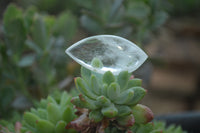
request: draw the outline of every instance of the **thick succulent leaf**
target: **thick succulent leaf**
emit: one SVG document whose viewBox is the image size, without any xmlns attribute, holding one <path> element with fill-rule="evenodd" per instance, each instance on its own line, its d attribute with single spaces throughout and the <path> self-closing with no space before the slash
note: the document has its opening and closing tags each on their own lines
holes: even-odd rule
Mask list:
<svg viewBox="0 0 200 133">
<path fill-rule="evenodd" d="M 107 93 L 108 85 L 107 84 L 103 84 L 101 90 L 101 95 L 103 95 L 107 97 Z"/>
<path fill-rule="evenodd" d="M 76 17 L 75 17 L 69 12 L 63 12 L 63 14 L 62 12 L 56 20 L 54 26 L 53 24 L 53 28 L 51 27 L 55 36 L 63 36 L 65 40 L 65 41 L 69 42 L 68 41 L 73 38 L 75 33 L 76 33 L 77 29 L 77 22 Z"/>
<path fill-rule="evenodd" d="M 55 131 L 55 125 L 49 121 L 45 120 L 38 120 L 36 123 L 36 128 L 38 132 L 39 133 L 54 133 Z"/>
<path fill-rule="evenodd" d="M 38 112 L 38 116 L 42 119 L 47 119 L 47 111 L 44 109 L 39 108 L 37 111 Z"/>
<path fill-rule="evenodd" d="M 113 72 L 107 71 L 103 76 L 103 82 L 107 84 L 108 85 L 109 85 L 113 82 L 115 82 L 115 76 L 111 73 Z"/>
<path fill-rule="evenodd" d="M 118 109 L 118 115 L 119 117 L 124 116 L 126 116 L 132 113 L 132 109 L 128 106 L 124 105 L 118 105 L 114 106 Z"/>
<path fill-rule="evenodd" d="M 154 128 L 152 123 L 148 123 L 146 124 L 142 125 L 144 124 L 134 124 L 137 126 L 133 126 L 132 131 L 137 133 L 161 133 L 164 132 L 159 130 L 159 132 L 158 131 L 157 129 L 156 131 L 152 128 Z"/>
<path fill-rule="evenodd" d="M 140 87 L 142 84 L 142 80 L 140 79 L 135 78 L 130 80 L 129 79 L 128 84 L 126 88 L 128 89 L 134 87 Z"/>
<path fill-rule="evenodd" d="M 126 15 L 136 19 L 136 20 L 140 20 L 140 21 L 144 20 L 150 15 L 151 11 L 150 7 L 145 3 L 147 2 L 141 1 L 134 1 L 129 3 L 126 11 Z"/>
<path fill-rule="evenodd" d="M 153 119 L 153 112 L 146 106 L 139 104 L 135 105 L 137 106 L 132 107 L 132 112 L 135 118 L 136 123 L 141 124 L 145 124 L 149 122 Z"/>
<path fill-rule="evenodd" d="M 5 14 L 4 12 L 4 17 L 3 21 L 4 25 L 8 24 L 11 20 L 12 21 L 17 18 L 22 18 L 22 10 L 16 7 L 16 5 L 12 4 L 10 4 L 7 8 Z"/>
<path fill-rule="evenodd" d="M 40 101 L 39 107 L 37 110 L 32 108 L 31 111 L 24 114 L 24 119 L 22 122 L 23 127 L 22 131 L 23 133 L 27 132 L 40 133 L 51 133 L 73 132 L 66 129 L 65 128 L 67 122 L 69 122 L 75 118 L 74 110 L 73 109 L 72 105 L 67 97 L 68 97 L 68 94 L 64 93 L 57 95 L 56 96 L 59 96 L 59 99 L 55 100 L 54 97 L 55 99 L 55 95 L 52 97 L 48 97 L 48 99 L 44 99 Z M 43 104 L 47 103 L 46 108 Z M 61 108 L 61 103 L 64 107 Z M 65 103 L 66 101 L 68 104 L 67 106 Z M 41 103 L 42 101 L 42 105 L 41 107 Z M 57 100 L 58 102 L 58 103 L 56 102 Z M 40 108 L 43 107 L 45 108 Z"/>
<path fill-rule="evenodd" d="M 28 67 L 32 66 L 36 59 L 36 55 L 34 54 L 29 54 L 22 56 L 22 57 L 19 61 L 17 65 L 20 67 Z"/>
<path fill-rule="evenodd" d="M 43 99 L 39 102 L 41 103 L 38 103 L 37 107 L 40 108 L 46 109 L 44 108 L 46 108 L 48 104 L 48 100 L 44 99 Z"/>
<path fill-rule="evenodd" d="M 84 67 L 81 67 L 81 75 L 83 78 L 84 79 L 88 81 L 89 81 L 91 75 L 91 71 Z"/>
<path fill-rule="evenodd" d="M 154 125 L 153 126 L 154 130 L 153 130 L 149 133 L 161 133 L 159 132 L 168 133 L 187 133 L 185 130 L 184 132 L 180 126 L 177 126 L 173 124 L 169 126 L 167 126 L 165 122 L 159 121 L 154 121 L 153 124 L 152 123 L 148 123 L 143 126 L 144 127 L 149 124 Z"/>
<path fill-rule="evenodd" d="M 37 122 L 40 118 L 36 115 L 32 113 L 28 112 L 26 112 L 25 111 L 24 116 L 23 118 L 26 123 L 30 126 L 34 128 L 35 128 L 36 124 L 36 120 Z"/>
<path fill-rule="evenodd" d="M 66 106 L 62 114 L 62 119 L 66 122 L 68 123 L 75 118 L 75 115 L 73 110 L 72 107 L 68 106 Z"/>
<path fill-rule="evenodd" d="M 141 87 L 134 87 L 132 88 L 134 92 L 134 96 L 129 103 L 126 104 L 130 105 L 135 105 L 145 96 L 146 92 L 146 90 Z"/>
<path fill-rule="evenodd" d="M 57 104 L 49 103 L 47 107 L 47 116 L 48 120 L 55 124 L 57 123 L 57 121 L 61 120 L 62 117 L 61 112 L 59 106 L 55 105 Z"/>
<path fill-rule="evenodd" d="M 32 108 L 31 107 L 30 112 L 36 115 L 38 115 L 38 111 L 34 108 Z"/>
<path fill-rule="evenodd" d="M 167 131 L 170 132 L 179 133 L 183 133 L 182 129 L 180 125 L 177 127 L 174 125 L 170 125 L 172 126 L 168 127 Z M 185 131 L 184 133 L 186 133 Z"/>
<path fill-rule="evenodd" d="M 64 91 L 62 94 L 60 104 L 61 109 L 66 107 L 66 106 L 70 104 L 71 96 L 67 94 L 68 93 Z"/>
<path fill-rule="evenodd" d="M 120 86 L 116 83 L 111 83 L 107 90 L 107 96 L 108 96 L 110 100 L 115 101 L 113 100 L 117 99 L 120 94 Z"/>
<path fill-rule="evenodd" d="M 45 50 L 49 43 L 50 37 L 47 32 L 47 28 L 45 23 L 43 17 L 39 15 L 38 15 L 34 17 L 34 19 L 31 29 L 31 33 L 33 41 L 42 49 Z"/>
<path fill-rule="evenodd" d="M 102 78 L 103 80 L 103 75 L 94 71 L 91 71 L 91 75 L 95 75 L 98 80 L 98 82 L 100 85 L 103 84 Z"/>
<path fill-rule="evenodd" d="M 96 101 L 89 98 L 88 97 L 81 94 L 80 93 L 79 98 L 82 103 L 82 105 L 83 103 L 85 107 L 89 109 L 93 109 L 92 110 L 99 108 L 96 106 Z"/>
<path fill-rule="evenodd" d="M 95 100 L 97 98 L 97 94 L 96 96 L 95 94 L 91 92 L 91 90 L 87 84 L 82 78 L 79 77 L 75 79 L 76 88 L 84 95 L 88 96 L 90 98 Z"/>
<path fill-rule="evenodd" d="M 101 110 L 94 110 L 89 113 L 89 118 L 95 122 L 100 122 L 103 118 L 103 114 L 102 116 Z"/>
<path fill-rule="evenodd" d="M 21 54 L 24 49 L 24 43 L 26 39 L 26 28 L 24 24 L 23 14 L 21 9 L 17 8 L 15 5 L 11 4 L 7 7 L 7 8 L 4 14 L 3 23 L 4 34 L 7 39 L 6 40 L 6 44 L 10 50 L 17 55 L 17 54 Z"/>
<path fill-rule="evenodd" d="M 99 96 L 97 99 L 96 105 L 99 107 L 110 106 L 111 105 L 111 101 L 107 98 L 104 96 Z"/>
<path fill-rule="evenodd" d="M 25 42 L 26 45 L 32 50 L 39 55 L 42 55 L 43 53 L 42 49 L 34 42 L 32 40 L 28 40 L 28 38 Z"/>
<path fill-rule="evenodd" d="M 103 66 L 103 64 L 100 59 L 96 58 L 93 58 L 92 62 L 91 63 L 93 67 L 98 68 L 102 68 Z"/>
<path fill-rule="evenodd" d="M 118 110 L 117 109 L 114 105 L 114 104 L 109 105 L 111 106 L 103 107 L 101 110 L 101 114 L 102 112 L 103 116 L 105 116 L 109 118 L 113 118 L 114 117 L 118 114 Z"/>
<path fill-rule="evenodd" d="M 29 30 L 33 22 L 34 15 L 36 14 L 36 10 L 37 11 L 35 7 L 31 7 L 29 8 L 25 11 L 24 18 L 25 25 L 28 30 Z"/>
<path fill-rule="evenodd" d="M 57 105 L 57 103 L 55 99 L 51 96 L 47 96 L 49 97 L 47 99 L 48 103 L 52 103 Z"/>
<path fill-rule="evenodd" d="M 67 129 L 65 129 L 66 123 L 65 121 L 58 121 L 55 127 L 55 133 L 66 133 L 67 131 Z"/>
<path fill-rule="evenodd" d="M 127 90 L 126 90 L 120 94 L 118 98 L 114 100 L 116 101 L 113 101 L 117 104 L 128 104 L 131 100 L 132 98 L 133 100 L 134 94 L 134 90 L 133 89 L 129 89 Z"/>
<path fill-rule="evenodd" d="M 84 108 L 91 109 L 92 110 L 97 109 L 96 102 L 97 101 L 92 101 L 92 100 L 89 102 L 84 99 L 86 98 L 80 98 L 80 96 L 76 96 L 78 97 L 73 97 L 71 101 L 71 103 L 75 105 L 80 108 Z"/>
<path fill-rule="evenodd" d="M 130 73 L 129 75 L 128 71 L 124 71 L 120 72 L 117 78 L 117 81 L 120 86 L 121 90 L 123 90 L 127 85 L 130 77 Z"/>
<path fill-rule="evenodd" d="M 92 75 L 90 79 L 91 88 L 94 93 L 98 95 L 102 94 L 101 93 L 100 85 L 99 84 L 97 79 L 95 75 Z"/>
<path fill-rule="evenodd" d="M 131 113 L 130 115 L 122 116 L 123 117 L 118 117 L 117 120 L 118 124 L 125 127 L 130 127 L 134 125 L 135 121 L 134 117 Z"/>
<path fill-rule="evenodd" d="M 82 108 L 86 108 L 85 103 L 84 103 L 80 100 L 78 96 L 75 97 L 74 96 L 71 100 L 71 103 L 75 105 L 77 107 Z"/>
</svg>

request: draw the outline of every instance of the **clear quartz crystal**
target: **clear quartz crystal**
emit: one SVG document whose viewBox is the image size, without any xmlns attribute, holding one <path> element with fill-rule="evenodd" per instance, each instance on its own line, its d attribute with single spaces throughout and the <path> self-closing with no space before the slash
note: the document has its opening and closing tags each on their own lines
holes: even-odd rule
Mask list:
<svg viewBox="0 0 200 133">
<path fill-rule="evenodd" d="M 132 72 L 142 65 L 145 60 L 146 60 L 148 56 L 136 45 L 128 40 L 125 39 L 121 37 L 112 35 L 96 35 L 98 36 L 94 36 L 86 38 L 74 44 L 67 49 L 66 52 L 68 55 L 81 65 L 86 68 L 101 74 L 105 73 L 107 71 L 111 71 L 114 75 L 118 75 L 121 71 L 125 71 Z M 94 67 L 90 64 L 94 58 L 98 59 L 103 63 L 103 67 L 98 67 L 100 68 Z"/>
</svg>

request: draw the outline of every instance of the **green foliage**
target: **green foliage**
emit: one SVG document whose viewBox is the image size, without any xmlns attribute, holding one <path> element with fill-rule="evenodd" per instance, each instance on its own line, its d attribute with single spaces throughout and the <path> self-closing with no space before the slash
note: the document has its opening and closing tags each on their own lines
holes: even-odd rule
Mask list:
<svg viewBox="0 0 200 133">
<path fill-rule="evenodd" d="M 17 3 L 24 8 L 26 8 L 32 5 L 36 6 L 39 10 L 44 11 L 48 11 L 50 13 L 57 14 L 65 10 L 65 8 L 75 8 L 72 6 L 73 2 L 74 1 L 70 1 L 70 2 L 66 0 L 18 0 Z"/>
<path fill-rule="evenodd" d="M 144 124 L 148 122 L 148 117 L 152 117 L 150 116 L 152 115 L 148 116 L 149 115 L 144 116 L 143 114 L 149 114 L 145 112 L 150 112 L 150 110 L 143 105 L 139 104 L 138 104 L 132 108 L 132 112 L 135 117 L 135 122 L 140 124 Z"/>
<path fill-rule="evenodd" d="M 13 132 L 18 133 L 25 133 L 29 132 L 36 133 L 76 133 L 76 131 L 72 129 L 65 129 L 65 126 L 76 117 L 74 108 L 70 101 L 71 99 L 71 95 L 70 95 L 66 92 L 61 93 L 59 92 L 54 92 L 54 96 L 50 96 L 49 95 L 47 99 L 42 99 L 41 101 L 36 104 L 37 108 L 31 108 L 30 111 L 25 112 L 21 124 L 20 122 L 16 122 L 15 126 L 12 121 L 8 122 L 8 121 L 1 120 L 0 123 L 0 132 L 3 133 L 9 133 Z M 55 94 L 59 97 L 58 99 L 55 95 Z M 17 121 L 20 121 L 19 117 Z"/>
<path fill-rule="evenodd" d="M 5 117 L 11 109 L 11 104 L 16 101 L 16 93 L 19 93 L 21 97 L 25 97 L 28 102 L 30 108 L 32 98 L 40 98 L 46 96 L 50 92 L 53 87 L 57 88 L 58 82 L 64 79 L 67 75 L 66 66 L 68 63 L 67 57 L 63 51 L 66 47 L 66 45 L 69 45 L 75 34 L 77 30 L 77 21 L 75 17 L 69 12 L 64 12 L 57 17 L 48 15 L 39 14 L 36 8 L 32 7 L 26 9 L 28 10 L 23 10 L 12 4 L 10 4 L 7 8 L 4 14 L 3 19 L 3 30 L 2 37 L 0 41 L 0 47 L 1 51 L 0 56 L 0 92 L 1 90 L 0 97 L 1 102 L 0 105 L 0 117 Z"/>
<path fill-rule="evenodd" d="M 67 125 L 67 128 L 73 128 L 81 132 L 86 132 L 91 133 L 95 131 L 98 132 L 102 131 L 106 133 L 120 133 L 124 132 L 143 133 L 159 133 L 161 132 L 166 133 L 171 132 L 180 133 L 184 133 L 180 127 L 171 126 L 166 128 L 165 124 L 161 122 L 156 122 L 154 125 L 150 122 L 153 118 L 153 114 L 151 110 L 147 107 L 137 103 L 143 98 L 146 93 L 145 89 L 141 88 L 141 80 L 132 78 L 131 74 L 126 71 L 122 71 L 117 75 L 113 76 L 112 72 L 108 71 L 103 74 L 102 75 L 82 67 L 81 70 L 82 78 L 80 77 L 75 78 L 76 89 L 77 88 L 81 94 L 78 96 L 72 98 L 71 102 L 77 107 L 78 111 L 78 118 L 74 120 Z M 96 64 L 103 64 L 96 58 L 94 58 Z"/>
<path fill-rule="evenodd" d="M 71 102 L 75 105 L 80 108 L 85 108 L 89 109 L 89 118 L 96 122 L 100 122 L 103 118 L 107 118 L 107 119 L 111 118 L 116 120 L 118 125 L 126 127 L 130 127 L 134 125 L 134 123 L 143 124 L 147 123 L 153 119 L 153 114 L 151 110 L 147 107 L 143 105 L 137 103 L 143 98 L 146 93 L 145 89 L 141 88 L 141 80 L 137 79 L 130 79 L 131 75 L 126 71 L 122 71 L 119 75 L 115 76 L 109 71 L 101 75 L 93 72 L 83 67 L 82 66 L 81 71 L 82 77 L 75 78 L 76 89 L 77 88 L 81 94 L 79 96 L 73 97 Z"/>
<path fill-rule="evenodd" d="M 76 117 L 74 113 L 74 110 L 72 104 L 70 103 L 71 97 L 70 95 L 65 92 L 64 91 L 60 97 L 59 101 L 57 101 L 52 97 L 50 96 L 46 99 L 42 99 L 40 103 L 37 106 L 39 107 L 36 109 L 32 108 L 30 112 L 25 112 L 24 115 L 22 123 L 22 130 L 21 128 L 22 133 L 29 132 L 27 131 L 34 133 L 62 133 L 67 132 L 71 133 L 72 132 L 76 132 L 73 130 L 69 130 L 65 129 L 66 124 L 68 123 Z"/>
<path fill-rule="evenodd" d="M 146 38 L 151 31 L 161 26 L 166 20 L 168 16 L 164 8 L 166 4 L 166 1 L 160 0 L 133 0 L 129 1 L 117 0 L 97 0 L 84 2 L 80 0 L 76 0 L 76 2 L 80 4 L 83 10 L 81 13 L 80 22 L 81 20 L 81 26 L 85 28 L 90 34 L 113 34 L 125 37 L 131 39 L 135 38 L 133 39 L 136 41 L 140 43 L 145 38 Z"/>
<path fill-rule="evenodd" d="M 184 132 L 180 126 L 171 125 L 168 127 L 167 127 L 165 122 L 158 121 L 154 121 L 156 122 L 145 124 L 135 125 L 131 130 L 135 133 L 161 133 L 159 132 L 166 133 L 186 133 L 185 130 Z"/>
<path fill-rule="evenodd" d="M 9 133 L 17 131 L 15 129 L 15 128 L 14 124 L 10 121 L 0 120 L 0 132 L 3 133 Z"/>
<path fill-rule="evenodd" d="M 143 39 L 148 37 L 149 33 L 150 32 L 159 27 L 165 22 L 168 16 L 166 9 L 167 5 L 169 5 L 168 1 L 162 0 L 131 0 L 127 1 L 121 0 L 80 0 L 49 0 L 51 1 L 43 0 L 25 0 L 21 0 L 20 4 L 24 6 L 33 5 L 37 6 L 41 10 L 46 11 L 52 13 L 57 13 L 63 10 L 69 10 L 75 14 L 80 21 L 80 25 L 84 28 L 87 33 L 91 35 L 98 34 L 113 34 L 125 37 L 130 39 L 134 39 L 136 41 L 140 43 Z"/>
<path fill-rule="evenodd" d="M 0 44 L 0 91 L 5 92 L 1 98 L 10 100 L 0 100 L 2 101 L 6 101 L 6 103 L 0 103 L 0 117 L 5 117 L 11 109 L 11 104 L 17 100 L 16 93 L 19 93 L 29 104 L 29 108 L 33 97 L 41 98 L 47 95 L 53 87 L 57 87 L 58 82 L 64 79 L 68 73 L 70 74 L 74 74 L 75 69 L 69 69 L 73 71 L 66 72 L 66 66 L 68 62 L 67 56 L 65 56 L 63 50 L 71 43 L 78 28 L 84 31 L 84 35 L 105 34 L 113 34 L 122 36 L 136 41 L 140 43 L 146 36 L 150 32 L 162 25 L 165 21 L 167 17 L 166 11 L 162 8 L 165 3 L 163 0 L 134 0 L 130 1 L 116 0 L 88 0 L 84 1 L 80 0 L 18 0 L 16 3 L 25 9 L 21 9 L 12 4 L 8 6 L 4 14 Z M 50 13 L 57 14 L 57 16 L 39 13 L 41 10 Z M 97 64 L 93 62 L 97 67 L 101 67 L 102 64 Z M 119 83 L 120 87 L 127 83 Z M 104 85 L 104 90 L 109 86 Z M 102 90 L 105 94 L 108 92 Z"/>
<path fill-rule="evenodd" d="M 81 128 L 85 128 L 88 133 L 98 132 L 102 131 L 106 133 L 122 133 L 126 132 L 141 133 L 186 133 L 179 127 L 172 125 L 167 128 L 164 122 L 148 122 L 152 119 L 153 115 L 150 109 L 143 105 L 139 104 L 135 104 L 134 100 L 134 96 L 129 100 L 119 104 L 115 102 L 116 99 L 111 95 L 107 93 L 107 96 L 104 95 L 106 92 L 102 91 L 102 88 L 100 84 L 98 86 L 100 90 L 99 94 L 89 97 L 95 92 L 92 90 L 86 90 L 90 88 L 91 81 L 86 82 L 85 79 L 77 78 L 76 81 L 77 86 L 80 87 L 79 90 L 84 88 L 85 90 L 82 90 L 82 94 L 77 97 L 71 98 L 73 97 L 66 92 L 59 93 L 58 91 L 54 92 L 52 96 L 48 96 L 47 99 L 42 99 L 40 102 L 36 103 L 36 108 L 31 108 L 30 111 L 25 112 L 22 121 L 22 126 L 18 121 L 15 126 L 11 123 L 6 121 L 0 121 L 0 133 L 9 133 L 13 132 L 18 133 L 29 133 L 27 132 L 36 133 L 75 133 L 75 129 L 82 132 Z M 133 86 L 131 88 L 127 88 L 129 81 L 135 80 L 127 78 L 128 82 L 119 82 L 121 77 L 131 76 L 125 72 L 121 72 L 118 76 L 114 76 L 109 72 L 104 74 L 110 77 L 114 77 L 111 83 L 109 79 L 102 81 L 105 75 L 101 76 L 101 82 L 97 77 L 96 83 L 103 82 L 101 83 L 108 84 L 106 90 L 110 89 L 116 94 L 131 89 L 139 84 L 132 84 Z M 82 68 L 82 74 L 88 74 L 89 70 Z M 69 124 L 73 125 L 74 124 L 77 126 L 73 129 L 68 129 Z M 127 89 L 121 90 L 119 83 Z M 73 107 L 73 104 L 80 108 L 74 109 Z M 94 77 L 95 75 L 92 71 L 90 74 Z M 79 116 L 80 111 L 82 111 L 83 115 Z M 89 92 L 92 94 L 84 95 Z M 137 83 L 138 83 L 139 79 L 136 79 Z M 122 85 L 122 83 L 126 83 L 126 85 Z M 75 115 L 75 110 L 78 116 Z M 72 94 L 76 94 L 73 91 Z M 131 105 L 133 101 L 134 105 Z M 143 97 L 142 95 L 139 97 Z M 96 98 L 94 101 L 95 96 Z"/>
<path fill-rule="evenodd" d="M 80 27 L 84 29 L 86 35 L 101 34 L 113 34 L 122 36 L 130 39 L 134 38 L 137 42 L 141 42 L 149 33 L 163 24 L 168 16 L 163 6 L 164 0 L 134 0 L 130 1 L 116 0 L 49 0 L 19 0 L 26 9 L 26 10 L 21 9 L 12 4 L 8 6 L 4 14 L 3 21 L 3 35 L 0 40 L 0 117 L 4 117 L 10 113 L 8 112 L 14 110 L 9 106 L 15 102 L 19 106 L 25 104 L 16 100 L 17 94 L 21 95 L 30 103 L 35 97 L 40 98 L 46 96 L 53 87 L 57 87 L 58 81 L 62 80 L 67 74 L 66 70 L 67 60 L 63 51 L 73 38 L 77 30 L 79 20 Z M 162 131 L 166 133 L 174 132 L 179 133 L 183 132 L 180 127 L 171 126 L 167 129 L 163 123 L 148 123 L 153 117 L 151 110 L 147 107 L 138 103 L 144 96 L 146 92 L 141 86 L 142 81 L 139 79 L 130 79 L 130 75 L 127 71 L 121 72 L 118 76 L 114 76 L 111 72 L 107 72 L 103 75 L 93 72 L 81 67 L 81 72 L 82 78 L 76 78 L 75 83 L 77 88 L 81 94 L 72 99 L 72 103 L 80 108 L 85 108 L 89 110 L 87 116 L 90 120 L 96 124 L 102 124 L 97 126 L 105 128 L 104 120 L 109 120 L 110 124 L 105 131 L 111 133 L 126 132 L 122 129 L 131 130 L 136 133 L 154 133 Z M 68 94 L 64 93 L 61 95 L 57 94 L 55 98 L 50 96 L 46 99 L 42 99 L 37 105 L 37 108 L 25 113 L 23 118 L 21 131 L 12 124 L 5 121 L 1 121 L 0 132 L 7 133 L 13 132 L 54 133 L 74 132 L 74 130 L 66 129 L 64 127 L 75 118 L 74 111 L 70 102 L 71 98 Z M 60 13 L 58 16 L 43 14 L 39 13 L 37 9 L 54 13 Z M 97 60 L 93 60 L 93 67 L 102 67 L 103 64 Z M 29 5 L 35 5 L 38 9 L 34 8 Z M 59 11 L 67 10 L 62 13 Z"/>
<path fill-rule="evenodd" d="M 135 124 L 129 131 L 129 132 L 138 133 L 187 133 L 185 130 L 184 132 L 180 126 L 171 125 L 167 127 L 165 122 L 160 121 L 156 121 L 152 123 L 142 124 Z M 105 133 L 122 133 L 126 132 L 124 130 L 120 130 L 115 127 L 109 127 L 105 129 Z"/>
</svg>

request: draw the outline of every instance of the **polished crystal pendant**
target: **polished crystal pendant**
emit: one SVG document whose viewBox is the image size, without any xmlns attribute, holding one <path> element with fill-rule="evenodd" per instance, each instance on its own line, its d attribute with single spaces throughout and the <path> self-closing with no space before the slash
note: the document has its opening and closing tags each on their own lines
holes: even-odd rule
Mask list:
<svg viewBox="0 0 200 133">
<path fill-rule="evenodd" d="M 110 35 L 96 35 L 98 36 L 94 36 L 86 38 L 74 44 L 67 49 L 66 48 L 66 53 L 78 63 L 84 67 L 88 69 L 102 74 L 106 72 L 107 71 L 111 71 L 114 75 L 118 75 L 121 71 L 126 71 L 131 72 L 135 71 L 138 67 L 142 65 L 147 58 L 148 56 L 136 45 L 128 40 L 118 36 Z M 96 67 L 92 65 L 93 58 L 94 59 L 98 59 L 103 65 L 102 67 Z"/>
</svg>

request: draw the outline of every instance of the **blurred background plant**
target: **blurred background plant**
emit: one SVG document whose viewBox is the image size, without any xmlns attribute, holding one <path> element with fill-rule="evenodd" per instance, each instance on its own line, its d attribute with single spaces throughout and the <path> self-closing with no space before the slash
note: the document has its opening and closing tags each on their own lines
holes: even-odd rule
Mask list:
<svg viewBox="0 0 200 133">
<path fill-rule="evenodd" d="M 13 110 L 23 110 L 32 106 L 32 100 L 44 97 L 49 93 L 56 88 L 60 88 L 59 83 L 64 80 L 67 76 L 75 74 L 74 63 L 70 63 L 64 51 L 76 38 L 78 31 L 82 32 L 86 36 L 98 34 L 113 34 L 122 36 L 130 39 L 135 38 L 137 42 L 141 42 L 145 38 L 147 34 L 160 26 L 165 22 L 167 15 L 162 5 L 164 1 L 156 0 L 145 0 L 141 1 L 137 0 L 132 1 L 116 0 L 98 0 L 92 1 L 88 0 L 84 1 L 80 0 L 67 0 L 63 1 L 59 0 L 53 0 L 49 1 L 45 0 L 17 0 L 13 2 L 17 5 L 9 4 L 3 14 L 1 38 L 1 54 L 0 59 L 1 63 L 0 98 L 0 117 L 10 116 L 9 112 L 13 112 Z"/>
<path fill-rule="evenodd" d="M 18 0 L 17 3 L 24 8 L 34 4 L 40 11 L 46 11 L 53 14 L 58 14 L 65 10 L 69 10 L 79 19 L 80 25 L 88 35 L 101 34 L 113 34 L 125 37 L 131 39 L 135 38 L 133 39 L 140 43 L 143 39 L 149 35 L 147 34 L 162 25 L 166 20 L 168 16 L 166 11 L 169 4 L 166 0 L 135 0 L 131 1 L 123 0 L 93 0 L 95 1 L 87 0 L 84 1 L 80 0 L 53 0 L 49 1 L 45 0 Z"/>
<path fill-rule="evenodd" d="M 26 109 L 34 105 L 34 102 L 46 96 L 55 90 L 69 89 L 72 87 L 70 84 L 74 76 L 79 74 L 79 67 L 76 63 L 72 62 L 64 52 L 67 47 L 77 41 L 85 37 L 98 34 L 112 34 L 124 37 L 134 42 L 144 49 L 147 49 L 145 44 L 152 45 L 148 43 L 152 40 L 152 36 L 157 39 L 157 36 L 161 34 L 160 29 L 167 20 L 170 15 L 174 18 L 183 16 L 198 15 L 200 4 L 199 0 L 140 0 L 65 0 L 1 0 L 0 3 L 0 64 L 0 118 L 11 118 L 12 114 L 16 116 L 16 112 L 22 112 Z M 164 41 L 169 40 L 164 33 L 165 38 L 159 44 L 156 57 L 150 53 L 155 51 L 151 47 L 146 50 L 154 64 L 163 65 L 164 59 L 157 60 L 157 57 L 161 56 L 165 45 Z M 159 87 L 160 84 L 156 80 L 155 84 Z M 150 82 L 154 82 L 154 77 L 150 77 L 153 81 Z M 143 71 L 143 75 L 149 72 Z M 153 88 L 156 86 L 149 86 Z M 151 91 L 149 92 L 155 92 L 155 90 Z M 170 104 L 177 102 L 170 102 Z M 184 21 L 178 21 L 178 23 Z M 156 102 L 161 100 L 155 100 Z M 178 27 L 177 25 L 173 26 Z"/>
<path fill-rule="evenodd" d="M 58 82 L 62 80 L 66 77 L 67 73 L 67 63 L 68 61 L 67 56 L 65 56 L 64 50 L 70 43 L 77 30 L 77 21 L 75 17 L 69 12 L 64 12 L 60 14 L 56 17 L 55 16 L 39 14 L 35 8 L 31 7 L 26 10 L 23 10 L 11 4 L 7 8 L 4 14 L 3 23 L 3 32 L 1 42 L 1 78 L 0 82 L 1 86 L 1 91 L 0 95 L 1 101 L 0 107 L 1 113 L 1 117 L 8 113 L 11 103 L 14 108 L 21 110 L 31 106 L 31 100 L 34 98 L 38 98 L 45 97 L 50 92 L 53 87 L 57 87 Z"/>
</svg>

